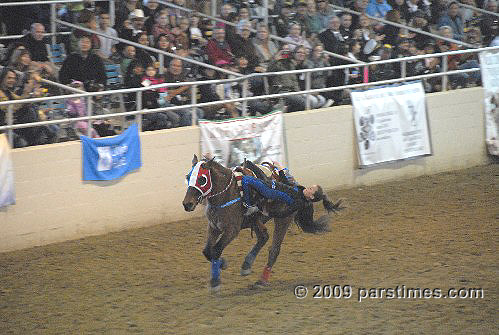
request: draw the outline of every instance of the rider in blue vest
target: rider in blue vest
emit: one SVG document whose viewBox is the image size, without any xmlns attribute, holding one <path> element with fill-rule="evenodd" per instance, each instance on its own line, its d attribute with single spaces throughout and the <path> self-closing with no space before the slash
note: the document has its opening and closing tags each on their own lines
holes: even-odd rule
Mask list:
<svg viewBox="0 0 499 335">
<path fill-rule="evenodd" d="M 328 212 L 336 212 L 342 209 L 340 205 L 341 201 L 335 204 L 330 201 L 319 185 L 313 185 L 309 187 L 304 187 L 292 181 L 295 180 L 287 176 L 284 169 L 279 169 L 279 174 L 284 182 L 279 182 L 266 178 L 260 170 L 251 161 L 245 161 L 246 166 L 256 173 L 258 178 L 250 176 L 243 176 L 242 181 L 244 200 L 244 204 L 248 209 L 245 215 L 250 215 L 260 210 L 257 206 L 252 203 L 252 194 L 267 200 L 274 200 L 281 203 L 285 203 L 287 206 L 267 206 L 266 209 L 269 216 L 280 218 L 286 217 L 297 211 L 296 220 L 301 221 L 307 226 L 313 223 L 313 203 L 322 200 L 325 208 Z M 299 225 L 303 228 L 303 224 Z"/>
</svg>

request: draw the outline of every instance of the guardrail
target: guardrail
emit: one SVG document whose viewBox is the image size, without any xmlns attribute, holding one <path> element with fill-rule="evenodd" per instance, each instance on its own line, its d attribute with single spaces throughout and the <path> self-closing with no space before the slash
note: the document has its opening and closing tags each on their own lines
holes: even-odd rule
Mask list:
<svg viewBox="0 0 499 335">
<path fill-rule="evenodd" d="M 50 32 L 52 35 L 52 44 L 55 44 L 56 42 L 57 29 L 55 20 L 57 17 L 56 5 L 59 4 L 82 3 L 82 0 L 47 0 L 43 1 L 36 1 L 14 2 L 8 2 L 0 3 L 0 7 L 20 6 L 35 5 L 50 5 L 51 26 Z M 93 0 L 93 2 L 109 2 L 109 11 L 111 26 L 114 26 L 115 20 L 115 0 Z"/>
<path fill-rule="evenodd" d="M 480 12 L 485 14 L 499 17 L 499 13 L 492 12 L 487 10 L 476 7 L 466 4 L 458 2 L 457 1 L 458 6 L 473 10 L 474 11 Z"/>
<path fill-rule="evenodd" d="M 346 89 L 356 89 L 371 86 L 382 85 L 429 78 L 442 77 L 442 90 L 446 90 L 448 76 L 457 74 L 479 72 L 480 68 L 461 70 L 447 71 L 447 56 L 482 52 L 487 51 L 498 51 L 499 47 L 487 47 L 485 48 L 464 50 L 394 59 L 372 62 L 366 65 L 376 65 L 392 63 L 403 63 L 427 58 L 442 57 L 443 68 L 441 72 L 429 74 L 386 80 L 376 82 L 312 89 L 296 92 L 292 92 L 249 97 L 243 91 L 243 97 L 235 99 L 225 100 L 203 103 L 197 103 L 196 98 L 197 86 L 207 84 L 220 84 L 245 81 L 253 77 L 261 77 L 276 76 L 288 74 L 306 74 L 306 81 L 310 81 L 310 73 L 321 71 L 338 70 L 353 68 L 360 66 L 356 64 L 351 64 L 322 68 L 277 72 L 256 73 L 232 79 L 188 82 L 162 84 L 146 87 L 67 95 L 0 102 L 0 106 L 8 106 L 7 126 L 0 126 L 0 131 L 7 130 L 11 146 L 13 140 L 12 131 L 15 129 L 77 121 L 87 121 L 89 132 L 91 120 L 106 119 L 131 115 L 137 115 L 139 126 L 141 130 L 141 115 L 156 112 L 185 109 L 195 110 L 196 108 L 232 102 L 247 102 L 253 100 L 278 99 L 294 95 L 307 95 L 330 91 Z M 88 109 L 88 115 L 84 117 L 20 124 L 13 124 L 13 106 L 17 104 L 36 103 L 50 100 L 76 98 L 82 97 L 87 99 Z M 163 87 L 176 87 L 179 86 L 191 86 L 191 104 L 185 105 L 144 110 L 142 110 L 142 92 Z M 97 96 L 110 95 L 120 93 L 137 93 L 136 111 L 123 112 L 101 115 L 92 115 L 92 97 Z M 192 112 L 192 124 L 197 123 L 196 113 Z M 305 86 L 310 87 L 309 83 Z"/>
<path fill-rule="evenodd" d="M 211 16 L 201 13 L 197 13 L 199 16 L 210 19 L 210 20 L 226 24 L 233 27 L 237 27 L 237 24 L 220 18 L 215 16 L 216 15 Z M 194 10 L 188 9 L 174 4 L 164 0 L 158 0 L 158 3 L 162 4 L 168 7 L 185 11 L 189 13 L 194 12 Z M 346 60 L 360 64 L 364 64 L 366 63 L 359 60 L 353 60 L 346 57 L 342 55 L 330 52 L 325 50 L 324 53 L 335 58 Z M 269 38 L 286 44 L 292 44 L 298 46 L 302 44 L 292 41 L 286 40 L 286 39 L 269 33 Z M 257 31 L 250 27 L 250 31 L 254 33 Z M 268 24 L 267 20 L 265 23 Z"/>
</svg>

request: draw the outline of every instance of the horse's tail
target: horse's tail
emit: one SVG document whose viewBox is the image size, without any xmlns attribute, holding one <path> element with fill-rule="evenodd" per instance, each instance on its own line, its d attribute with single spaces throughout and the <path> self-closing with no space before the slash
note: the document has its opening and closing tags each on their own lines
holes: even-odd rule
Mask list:
<svg viewBox="0 0 499 335">
<path fill-rule="evenodd" d="M 314 204 L 310 203 L 303 208 L 299 210 L 295 216 L 295 223 L 306 233 L 322 233 L 331 231 L 330 222 L 330 215 L 322 215 L 318 220 L 313 220 L 313 216 L 314 210 L 313 205 Z M 323 200 L 323 205 L 328 213 L 336 213 L 345 208 L 346 207 L 341 206 L 342 200 L 340 200 L 334 203 L 329 200 L 325 194 Z"/>
</svg>

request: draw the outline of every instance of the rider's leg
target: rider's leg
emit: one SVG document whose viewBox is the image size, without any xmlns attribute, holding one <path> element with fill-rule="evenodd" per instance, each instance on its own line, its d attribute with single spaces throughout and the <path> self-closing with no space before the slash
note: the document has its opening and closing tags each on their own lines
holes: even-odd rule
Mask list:
<svg viewBox="0 0 499 335">
<path fill-rule="evenodd" d="M 284 192 L 276 190 L 276 189 L 268 186 L 262 181 L 254 177 L 248 176 L 243 176 L 242 181 L 244 196 L 246 204 L 251 206 L 251 201 L 249 192 L 245 192 L 251 188 L 255 190 L 262 196 L 266 199 L 281 201 L 287 203 L 285 204 L 291 205 L 294 203 L 294 199 L 288 194 Z M 271 182 L 274 183 L 274 181 Z"/>
</svg>

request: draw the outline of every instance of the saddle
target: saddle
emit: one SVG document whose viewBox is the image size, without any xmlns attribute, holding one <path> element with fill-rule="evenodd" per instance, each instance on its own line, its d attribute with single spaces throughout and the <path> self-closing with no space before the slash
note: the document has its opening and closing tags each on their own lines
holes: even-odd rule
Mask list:
<svg viewBox="0 0 499 335">
<path fill-rule="evenodd" d="M 243 198 L 242 177 L 245 176 L 251 176 L 259 179 L 266 180 L 279 180 L 279 175 L 277 170 L 272 163 L 267 162 L 263 162 L 260 164 L 255 164 L 250 161 L 245 161 L 242 166 L 238 166 L 232 169 L 240 192 L 241 198 Z M 266 231 L 266 226 L 265 228 L 264 223 L 259 220 L 256 223 L 262 231 Z M 261 199 L 254 199 L 254 202 L 260 202 L 260 205 L 259 207 L 263 205 L 261 202 L 265 200 Z M 253 233 L 254 225 L 249 225 Z M 253 194 L 252 197 L 256 197 L 256 194 Z"/>
<path fill-rule="evenodd" d="M 268 162 L 263 162 L 260 164 L 255 164 L 250 161 L 245 161 L 242 166 L 237 166 L 233 168 L 233 172 L 235 176 L 237 183 L 242 195 L 242 176 L 251 176 L 259 179 L 266 180 L 274 180 L 279 181 L 279 175 L 277 170 L 273 164 Z"/>
</svg>

